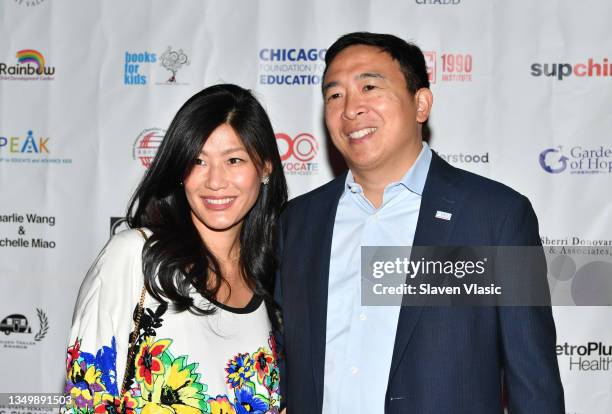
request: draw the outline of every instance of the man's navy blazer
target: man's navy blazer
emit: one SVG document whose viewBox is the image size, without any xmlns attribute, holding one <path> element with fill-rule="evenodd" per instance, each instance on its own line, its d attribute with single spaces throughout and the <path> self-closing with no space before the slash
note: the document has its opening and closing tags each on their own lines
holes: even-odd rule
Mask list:
<svg viewBox="0 0 612 414">
<path fill-rule="evenodd" d="M 564 414 L 564 398 L 556 355 L 556 334 L 551 309 L 547 307 L 405 307 L 400 312 L 386 393 L 384 412 L 388 414 L 502 414 L 502 382 L 507 390 L 507 402 L 510 414 Z M 281 339 L 284 356 L 281 391 L 287 403 L 288 414 L 321 413 L 323 404 L 328 282 L 333 228 L 339 199 L 344 189 L 346 173 L 329 183 L 290 202 L 282 215 L 279 226 L 279 268 L 276 279 L 275 296 L 283 312 L 284 334 Z M 424 246 L 458 246 L 463 245 L 502 246 L 540 245 L 537 218 L 527 198 L 499 183 L 453 167 L 434 153 L 426 180 L 413 244 Z M 435 217 L 437 211 L 451 213 L 451 219 L 447 221 Z M 349 394 L 336 398 L 352 398 Z"/>
</svg>

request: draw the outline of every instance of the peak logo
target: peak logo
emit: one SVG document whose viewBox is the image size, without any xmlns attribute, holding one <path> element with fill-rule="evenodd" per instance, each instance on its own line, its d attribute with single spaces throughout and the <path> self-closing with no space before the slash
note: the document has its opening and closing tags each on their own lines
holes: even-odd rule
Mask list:
<svg viewBox="0 0 612 414">
<path fill-rule="evenodd" d="M 291 175 L 314 175 L 318 173 L 319 164 L 316 160 L 319 150 L 319 146 L 318 142 L 314 136 L 308 133 L 301 133 L 292 138 L 291 136 L 285 133 L 277 133 L 275 134 L 283 168 L 285 173 Z"/>
<path fill-rule="evenodd" d="M 573 76 L 582 77 L 612 77 L 612 63 L 609 63 L 608 59 L 605 57 L 601 63 L 596 62 L 593 58 L 589 58 L 587 62 L 574 64 L 566 63 L 533 63 L 531 66 L 531 75 L 535 77 L 539 77 L 543 76 L 548 77 L 553 77 L 560 81 L 567 77 Z"/>
<path fill-rule="evenodd" d="M 326 49 L 316 48 L 264 48 L 259 50 L 259 83 L 263 85 L 279 85 L 286 86 L 309 85 L 316 85 L 321 83 L 321 77 L 325 66 L 324 62 Z"/>
<path fill-rule="evenodd" d="M 608 174 L 612 173 L 612 148 L 605 148 L 602 146 L 596 149 L 586 149 L 581 146 L 574 146 L 566 153 L 563 149 L 563 145 L 556 148 L 549 148 L 542 151 L 539 155 L 539 163 L 543 170 L 550 174 L 559 174 L 568 171 L 572 174 Z"/>
<path fill-rule="evenodd" d="M 51 138 L 42 136 L 36 137 L 34 135 L 33 130 L 28 130 L 26 136 L 0 136 L 0 162 L 9 163 L 19 163 L 72 164 L 72 159 L 51 158 Z"/>
<path fill-rule="evenodd" d="M 133 150 L 133 159 L 138 160 L 143 167 L 148 168 L 156 154 L 159 147 L 164 137 L 166 130 L 158 128 L 149 128 L 151 129 L 146 129 L 141 132 L 134 143 Z"/>
<path fill-rule="evenodd" d="M 177 72 L 185 65 L 190 65 L 188 56 L 182 49 L 174 50 L 169 46 L 161 55 L 148 51 L 133 52 L 135 51 L 126 51 L 124 57 L 124 78 L 123 83 L 130 86 L 137 85 L 147 85 L 150 81 L 151 65 L 159 62 L 161 67 L 170 73 L 170 77 L 165 81 L 161 82 L 156 82 L 157 85 L 187 85 L 187 83 L 177 81 Z M 165 77 L 168 75 L 160 75 L 160 77 Z"/>
<path fill-rule="evenodd" d="M 472 81 L 473 59 L 471 54 L 445 53 L 441 54 L 439 61 L 440 65 L 438 65 L 437 51 L 423 51 L 425 58 L 427 70 L 430 83 L 435 84 L 438 79 L 438 67 L 440 70 L 440 80 L 444 82 L 454 81 L 455 82 L 467 82 Z"/>
<path fill-rule="evenodd" d="M 0 61 L 0 80 L 54 80 L 55 67 L 46 65 L 45 59 L 42 53 L 33 49 L 24 49 L 16 52 L 17 64 L 11 65 Z"/>
</svg>

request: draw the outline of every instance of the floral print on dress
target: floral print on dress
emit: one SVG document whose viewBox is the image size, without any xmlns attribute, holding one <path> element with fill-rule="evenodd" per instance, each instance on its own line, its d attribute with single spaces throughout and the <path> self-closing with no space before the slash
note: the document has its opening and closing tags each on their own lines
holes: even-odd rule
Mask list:
<svg viewBox="0 0 612 414">
<path fill-rule="evenodd" d="M 196 362 L 189 362 L 186 355 L 174 357 L 171 351 L 173 339 L 156 337 L 156 328 L 161 327 L 167 306 L 161 305 L 154 311 L 147 308 L 143 313 L 140 330 L 136 338 L 134 362 L 127 370 L 127 391 L 123 396 L 119 396 L 116 368 L 116 340 L 112 336 L 110 346 L 102 346 L 95 355 L 85 352 L 81 348 L 82 341 L 79 337 L 68 349 L 66 362 L 67 376 L 65 394 L 72 396 L 71 404 L 63 408 L 62 412 L 86 414 L 97 413 L 148 414 L 154 413 L 173 414 L 192 414 L 201 413 L 224 414 L 277 414 L 280 402 L 279 387 L 279 371 L 276 361 L 276 348 L 273 335 L 269 335 L 268 344 L 271 348 L 261 347 L 252 353 L 239 353 L 226 363 L 225 374 L 226 383 L 234 395 L 219 395 L 213 397 L 206 394 L 208 389 Z"/>
</svg>

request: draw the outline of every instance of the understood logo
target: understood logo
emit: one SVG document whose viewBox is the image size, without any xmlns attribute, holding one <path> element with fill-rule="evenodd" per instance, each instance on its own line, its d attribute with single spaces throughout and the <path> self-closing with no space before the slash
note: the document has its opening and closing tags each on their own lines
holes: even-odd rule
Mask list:
<svg viewBox="0 0 612 414">
<path fill-rule="evenodd" d="M 326 49 L 316 48 L 290 48 L 284 49 L 268 48 L 264 48 L 259 50 L 259 84 L 264 85 L 284 85 L 288 86 L 309 85 L 316 85 L 321 83 L 322 79 L 322 74 L 325 66 L 324 62 Z"/>
<path fill-rule="evenodd" d="M 476 164 L 480 163 L 489 164 L 489 154 L 488 152 L 481 154 L 452 153 L 443 154 L 436 151 L 437 154 L 446 161 L 453 164 Z"/>
<path fill-rule="evenodd" d="M 568 152 L 564 151 L 563 146 L 559 146 L 555 148 L 547 148 L 540 152 L 539 157 L 539 164 L 545 172 L 552 174 L 559 174 L 568 171 L 572 174 L 608 174 L 612 173 L 612 148 L 605 148 L 602 146 L 596 149 L 587 149 L 579 145 L 570 148 Z"/>
<path fill-rule="evenodd" d="M 158 128 L 150 128 L 142 131 L 138 136 L 133 145 L 133 159 L 140 161 L 141 165 L 148 169 L 164 137 L 166 130 Z"/>
<path fill-rule="evenodd" d="M 561 82 L 565 78 L 574 76 L 579 77 L 612 77 L 612 64 L 605 58 L 599 62 L 590 57 L 585 63 L 578 63 L 574 64 L 570 63 L 533 63 L 531 66 L 531 75 L 535 77 L 540 77 L 542 76 L 555 78 Z"/>
<path fill-rule="evenodd" d="M 449 53 L 443 53 L 439 55 L 440 59 L 440 65 L 438 65 L 437 51 L 424 51 L 428 74 L 430 83 L 435 84 L 438 79 L 438 67 L 440 70 L 440 80 L 443 82 L 467 82 L 472 81 L 473 59 L 471 54 Z"/>
<path fill-rule="evenodd" d="M 156 82 L 157 85 L 187 85 L 187 83 L 177 81 L 177 72 L 185 65 L 189 65 L 189 60 L 187 55 L 182 49 L 174 50 L 170 46 L 160 55 L 150 51 L 126 51 L 124 57 L 124 85 L 146 85 L 150 83 L 151 73 L 154 70 L 151 66 L 159 62 L 160 66 L 166 71 L 170 72 L 170 77 L 166 74 L 159 74 L 156 78 L 167 78 L 167 81 Z"/>
<path fill-rule="evenodd" d="M 55 67 L 47 65 L 43 54 L 36 50 L 32 49 L 25 49 L 17 52 L 16 55 L 17 60 L 15 64 L 8 64 L 4 62 L 0 62 L 0 80 L 16 80 L 20 81 L 43 80 L 54 80 L 55 71 Z"/>
<path fill-rule="evenodd" d="M 26 136 L 0 136 L 0 162 L 9 163 L 54 164 L 72 164 L 72 159 L 68 158 L 53 158 L 51 154 L 51 138 L 43 136 L 35 137 L 33 130 L 28 130 Z"/>
<path fill-rule="evenodd" d="M 2 319 L 0 323 L 0 331 L 4 333 L 7 338 L 0 339 L 0 344 L 4 348 L 25 349 L 35 345 L 46 337 L 49 329 L 49 324 L 47 316 L 42 309 L 36 309 L 38 324 L 38 328 L 33 326 L 26 316 L 22 314 L 11 314 Z"/>
<path fill-rule="evenodd" d="M 286 174 L 295 175 L 314 175 L 318 173 L 318 163 L 316 160 L 319 149 L 319 145 L 317 139 L 312 135 L 308 133 L 301 133 L 293 138 L 289 135 L 285 133 L 277 133 L 275 134 L 284 171 Z"/>
</svg>

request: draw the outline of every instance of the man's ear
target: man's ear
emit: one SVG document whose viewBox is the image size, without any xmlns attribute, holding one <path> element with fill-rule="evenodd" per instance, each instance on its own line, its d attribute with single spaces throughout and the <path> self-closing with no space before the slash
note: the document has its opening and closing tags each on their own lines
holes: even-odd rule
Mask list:
<svg viewBox="0 0 612 414">
<path fill-rule="evenodd" d="M 429 116 L 432 107 L 433 101 L 433 94 L 429 88 L 422 88 L 417 90 L 414 96 L 416 107 L 416 118 L 417 122 L 422 123 L 426 122 Z"/>
</svg>

